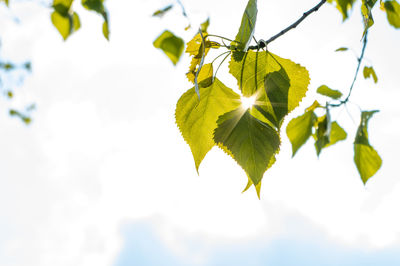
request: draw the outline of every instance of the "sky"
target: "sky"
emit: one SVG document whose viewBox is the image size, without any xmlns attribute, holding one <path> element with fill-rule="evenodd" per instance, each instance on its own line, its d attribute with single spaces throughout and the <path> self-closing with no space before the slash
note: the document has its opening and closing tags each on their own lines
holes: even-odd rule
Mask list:
<svg viewBox="0 0 400 266">
<path fill-rule="evenodd" d="M 106 41 L 101 34 L 101 18 L 77 5 L 73 6 L 81 16 L 82 28 L 65 42 L 51 24 L 45 1 L 15 1 L 9 10 L 0 4 L 1 58 L 19 62 L 31 60 L 33 70 L 15 90 L 13 101 L 1 99 L 1 105 L 21 108 L 34 102 L 37 107 L 29 127 L 9 115 L 4 107 L 0 114 L 0 264 L 7 266 L 57 266 L 194 265 L 399 265 L 400 258 L 400 215 L 398 211 L 400 196 L 397 149 L 400 145 L 398 70 L 400 33 L 389 26 L 382 12 L 374 10 L 375 25 L 371 28 L 365 59 L 366 65 L 373 65 L 379 78 L 378 85 L 359 76 L 348 109 L 337 110 L 331 114 L 348 133 L 348 139 L 324 150 L 318 159 L 312 143 L 308 142 L 292 159 L 290 143 L 284 133 L 278 161 L 264 176 L 260 201 L 253 188 L 241 194 L 247 180 L 246 175 L 236 163 L 217 148 L 213 148 L 202 163 L 198 175 L 188 146 L 182 138 L 174 120 L 175 105 L 180 96 L 191 87 L 185 76 L 190 59 L 185 55 L 176 67 L 152 43 L 165 28 L 188 40 L 194 36 L 197 26 L 209 16 L 211 23 L 208 32 L 232 38 L 236 35 L 246 1 L 182 1 L 190 18 L 191 30 L 183 30 L 188 23 L 177 6 L 161 20 L 150 16 L 154 11 L 170 3 L 166 1 L 105 1 L 110 14 L 110 42 Z M 333 6 L 325 5 L 295 29 L 269 45 L 270 51 L 304 66 L 310 71 L 311 81 L 307 95 L 290 117 L 300 115 L 316 98 L 316 88 L 322 84 L 346 92 L 352 81 L 361 44 L 362 24 L 356 7 L 349 21 L 341 24 L 341 16 Z M 271 1 L 258 2 L 258 17 L 255 34 L 257 39 L 266 39 L 286 27 L 318 2 L 310 1 Z M 381 110 L 370 121 L 369 134 L 370 142 L 383 158 L 383 166 L 364 187 L 353 162 L 353 138 L 359 122 L 359 107 L 365 110 Z M 237 90 L 235 80 L 228 74 L 227 65 L 222 65 L 218 75 L 227 86 Z M 352 49 L 346 53 L 334 53 L 342 45 Z"/>
</svg>

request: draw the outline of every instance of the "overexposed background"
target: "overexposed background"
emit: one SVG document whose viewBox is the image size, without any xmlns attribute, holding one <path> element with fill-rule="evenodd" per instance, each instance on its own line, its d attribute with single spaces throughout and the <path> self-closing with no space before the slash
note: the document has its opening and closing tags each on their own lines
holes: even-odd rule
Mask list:
<svg viewBox="0 0 400 266">
<path fill-rule="evenodd" d="M 398 265 L 400 245 L 400 192 L 397 151 L 400 133 L 398 100 L 400 96 L 398 72 L 400 33 L 388 25 L 384 13 L 377 7 L 374 11 L 375 25 L 371 28 L 365 57 L 367 65 L 373 65 L 379 77 L 378 85 L 359 76 L 351 100 L 365 110 L 381 109 L 370 121 L 370 141 L 384 160 L 381 170 L 364 187 L 353 162 L 353 139 L 359 120 L 358 106 L 349 104 L 350 117 L 345 109 L 334 112 L 333 117 L 348 131 L 348 139 L 324 150 L 318 160 L 312 142 L 307 143 L 291 160 L 291 147 L 285 133 L 277 164 L 264 175 L 260 201 L 253 188 L 241 195 L 247 179 L 242 169 L 219 149 L 213 148 L 203 162 L 197 175 L 189 147 L 182 138 L 174 122 L 175 105 L 181 94 L 191 87 L 185 76 L 190 58 L 185 55 L 174 68 L 168 58 L 152 46 L 153 41 L 166 27 L 187 41 L 195 34 L 197 26 L 209 16 L 211 21 L 209 32 L 234 39 L 247 1 L 183 1 L 192 24 L 192 30 L 184 31 L 187 22 L 178 5 L 162 19 L 154 18 L 150 14 L 172 1 L 119 0 L 105 2 L 110 14 L 110 43 L 101 34 L 101 17 L 83 10 L 77 2 L 75 8 L 81 18 L 82 28 L 64 42 L 50 22 L 50 11 L 43 1 L 12 1 L 9 9 L 0 4 L 1 58 L 21 62 L 31 59 L 34 71 L 16 91 L 12 104 L 19 108 L 35 101 L 37 105 L 32 125 L 27 126 L 8 116 L 4 108 L 0 114 L 0 264 L 8 266 L 161 265 L 286 265 L 313 265 Z M 324 5 L 317 13 L 313 14 L 297 28 L 270 44 L 269 49 L 280 56 L 301 64 L 309 69 L 311 82 L 307 96 L 291 117 L 298 115 L 315 100 L 317 87 L 323 84 L 346 93 L 353 78 L 357 60 L 352 52 L 334 53 L 336 48 L 347 45 L 358 55 L 361 48 L 362 23 L 358 4 L 349 21 L 341 24 L 341 15 L 331 5 Z M 319 1 L 272 1 L 260 1 L 255 37 L 266 39 L 290 24 Z M 234 89 L 235 81 L 228 75 L 226 62 L 218 77 Z"/>
</svg>

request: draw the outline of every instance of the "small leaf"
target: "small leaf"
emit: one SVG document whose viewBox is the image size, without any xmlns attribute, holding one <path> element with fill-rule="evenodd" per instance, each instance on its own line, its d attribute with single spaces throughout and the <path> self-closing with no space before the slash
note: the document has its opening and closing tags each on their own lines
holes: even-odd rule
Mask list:
<svg viewBox="0 0 400 266">
<path fill-rule="evenodd" d="M 391 0 L 393 1 L 385 1 L 383 5 L 382 5 L 384 10 L 386 11 L 387 19 L 390 24 L 391 25 L 396 28 L 400 28 L 400 4 L 395 0 Z"/>
<path fill-rule="evenodd" d="M 197 78 L 198 84 L 202 87 L 207 87 L 211 85 L 213 78 L 213 68 L 212 64 L 207 64 L 203 66 L 198 76 L 198 80 Z M 194 85 L 194 75 L 187 75 L 188 78 L 190 82 L 192 82 Z"/>
<path fill-rule="evenodd" d="M 302 115 L 298 117 L 292 119 L 288 124 L 286 129 L 286 133 L 291 143 L 292 147 L 292 157 L 294 157 L 296 153 L 302 145 L 304 145 L 311 135 L 312 133 L 312 128 L 316 120 L 316 116 L 313 111 L 307 111 Z"/>
<path fill-rule="evenodd" d="M 353 5 L 354 4 L 356 0 L 328 0 L 326 1 L 332 4 L 334 1 L 336 7 L 342 15 L 343 17 L 343 21 L 347 19 L 348 17 L 348 12 L 352 9 Z"/>
<path fill-rule="evenodd" d="M 215 130 L 214 135 L 214 141 L 219 145 L 225 147 L 233 158 L 245 171 L 255 186 L 259 184 L 265 172 L 268 168 L 270 161 L 279 149 L 280 143 L 280 138 L 277 131 L 267 124 L 253 117 L 250 113 L 249 109 L 238 108 L 219 117 L 217 122 L 218 126 Z"/>
<path fill-rule="evenodd" d="M 318 93 L 322 95 L 327 96 L 334 99 L 338 99 L 342 97 L 342 93 L 340 91 L 331 89 L 327 86 L 325 85 L 321 85 L 323 86 L 318 87 L 317 92 Z"/>
<path fill-rule="evenodd" d="M 244 13 L 242 17 L 242 19 L 240 27 L 235 39 L 231 44 L 235 48 L 240 51 L 247 51 L 247 49 L 254 34 L 255 26 L 257 15 L 257 0 L 249 0 Z"/>
<path fill-rule="evenodd" d="M 172 9 L 173 5 L 171 4 L 167 6 L 154 12 L 152 16 L 161 18 L 162 17 L 170 10 Z"/>
<path fill-rule="evenodd" d="M 363 37 L 364 37 L 367 31 L 374 23 L 374 21 L 372 15 L 372 9 L 376 3 L 378 1 L 376 0 L 362 0 L 361 10 L 362 16 L 363 14 L 364 28 Z"/>
<path fill-rule="evenodd" d="M 354 161 L 355 163 L 361 178 L 364 184 L 379 170 L 382 164 L 382 160 L 376 150 L 369 144 L 368 133 L 368 124 L 369 120 L 377 111 L 363 111 L 361 115 L 361 119 L 354 143 Z"/>
<path fill-rule="evenodd" d="M 12 91 L 7 91 L 7 96 L 9 99 L 13 98 L 13 94 L 14 95 Z"/>
<path fill-rule="evenodd" d="M 356 165 L 357 169 L 364 184 L 379 170 L 382 164 L 382 160 L 376 150 L 371 146 L 366 145 L 362 144 L 354 144 L 354 161 Z"/>
<path fill-rule="evenodd" d="M 330 136 L 329 143 L 322 148 L 325 148 L 331 146 L 335 144 L 340 141 L 344 140 L 347 138 L 347 134 L 345 130 L 335 121 L 331 123 L 331 131 Z"/>
<path fill-rule="evenodd" d="M 372 77 L 374 81 L 374 83 L 377 83 L 378 79 L 376 74 L 372 66 L 370 67 L 365 66 L 363 70 L 363 75 L 365 79 Z"/>
<path fill-rule="evenodd" d="M 217 128 L 217 120 L 219 116 L 236 108 L 240 105 L 240 96 L 224 85 L 224 84 L 216 78 L 215 79 L 211 86 L 200 89 L 200 102 L 194 88 L 194 87 L 187 91 L 178 101 L 175 114 L 177 124 L 181 132 L 183 137 L 190 147 L 195 161 L 196 169 L 197 171 L 201 162 L 207 153 L 215 144 L 213 138 L 214 129 Z M 207 64 L 203 67 L 206 68 Z"/>
<path fill-rule="evenodd" d="M 207 32 L 207 30 L 209 26 L 210 22 L 210 18 L 206 18 L 208 19 L 200 25 L 200 28 L 202 32 Z"/>
<path fill-rule="evenodd" d="M 180 38 L 176 36 L 171 32 L 167 30 L 165 30 L 153 43 L 154 47 L 161 49 L 170 59 L 174 65 L 176 65 L 180 58 L 183 52 L 184 46 L 184 41 Z"/>
<path fill-rule="evenodd" d="M 73 0 L 54 0 L 53 3 L 52 7 L 53 7 L 55 11 L 56 11 L 62 16 L 66 17 L 70 14 L 69 13 Z"/>
<path fill-rule="evenodd" d="M 108 23 L 109 22 L 105 21 L 104 20 L 102 30 L 104 36 L 108 41 L 109 39 L 109 33 L 110 35 Z"/>
<path fill-rule="evenodd" d="M 65 41 L 68 38 L 72 31 L 72 26 L 71 28 L 72 21 L 70 17 L 69 16 L 65 17 L 60 14 L 59 12 L 55 11 L 51 14 L 51 20 L 56 29 L 57 29 Z"/>
<path fill-rule="evenodd" d="M 73 24 L 73 31 L 75 31 L 79 30 L 81 26 L 80 19 L 77 13 L 75 11 L 72 16 Z"/>
<path fill-rule="evenodd" d="M 341 47 L 337 49 L 336 48 L 335 52 L 346 51 L 349 49 L 346 47 Z"/>
</svg>

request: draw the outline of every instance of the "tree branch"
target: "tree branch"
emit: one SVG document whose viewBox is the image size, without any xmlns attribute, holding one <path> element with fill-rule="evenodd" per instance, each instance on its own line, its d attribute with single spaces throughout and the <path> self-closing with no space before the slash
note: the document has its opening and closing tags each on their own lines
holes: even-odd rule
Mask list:
<svg viewBox="0 0 400 266">
<path fill-rule="evenodd" d="M 266 45 L 270 43 L 286 33 L 292 29 L 296 28 L 302 21 L 312 13 L 318 11 L 321 6 L 326 3 L 326 0 L 321 0 L 318 4 L 303 14 L 299 19 L 289 26 L 283 30 L 268 39 L 269 40 L 264 41 L 260 41 L 257 45 L 251 46 L 249 46 L 248 50 L 257 50 L 266 47 Z"/>
<path fill-rule="evenodd" d="M 328 104 L 329 106 L 334 107 L 338 107 L 342 105 L 347 103 L 351 95 L 355 82 L 356 81 L 364 55 L 367 44 L 367 39 L 368 31 L 366 31 L 363 41 L 363 45 L 360 57 L 358 58 L 358 62 L 355 74 L 351 85 L 348 93 L 347 97 L 339 103 L 337 104 Z"/>
</svg>

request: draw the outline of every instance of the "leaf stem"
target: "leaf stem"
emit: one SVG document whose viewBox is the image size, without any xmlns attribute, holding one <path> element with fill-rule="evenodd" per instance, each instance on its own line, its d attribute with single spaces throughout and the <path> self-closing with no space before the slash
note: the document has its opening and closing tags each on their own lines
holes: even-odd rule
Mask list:
<svg viewBox="0 0 400 266">
<path fill-rule="evenodd" d="M 312 13 L 318 11 L 321 6 L 326 3 L 326 0 L 321 0 L 318 4 L 306 12 L 297 20 L 292 24 L 278 33 L 269 38 L 268 40 L 260 42 L 256 45 L 253 46 L 249 46 L 248 50 L 256 50 L 262 48 L 263 48 L 268 44 L 275 40 L 286 33 L 292 29 L 296 28 L 302 21 Z"/>
<path fill-rule="evenodd" d="M 357 60 L 358 62 L 355 74 L 351 85 L 348 93 L 347 97 L 339 103 L 337 104 L 329 104 L 330 107 L 338 107 L 348 102 L 353 90 L 354 85 L 356 81 L 364 55 L 368 40 L 367 39 L 368 31 L 366 31 L 366 32 L 363 39 L 363 46 L 362 48 L 360 57 Z"/>
</svg>

